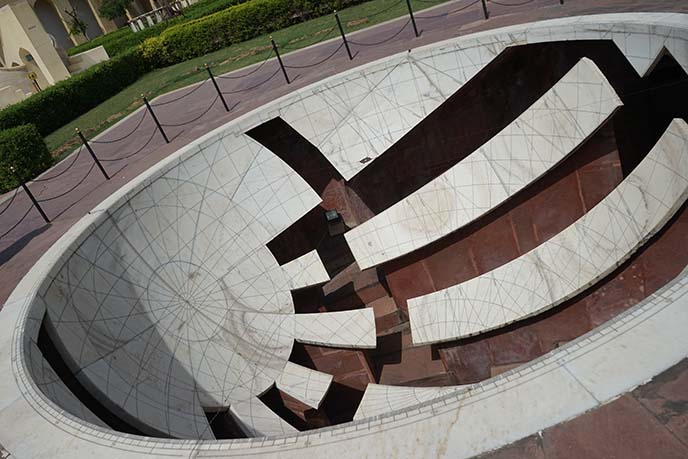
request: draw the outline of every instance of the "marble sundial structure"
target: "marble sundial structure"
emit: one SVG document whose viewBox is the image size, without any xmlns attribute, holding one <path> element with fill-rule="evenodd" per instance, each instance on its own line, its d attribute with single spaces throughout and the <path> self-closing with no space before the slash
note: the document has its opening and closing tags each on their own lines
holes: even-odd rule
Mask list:
<svg viewBox="0 0 688 459">
<path fill-rule="evenodd" d="M 305 250 L 287 238 L 319 211 L 324 215 L 312 227 L 323 228 L 326 194 L 282 152 L 257 138 L 254 130 L 278 118 L 303 144 L 319 151 L 335 177 L 327 186 L 350 186 L 389 157 L 389 151 L 508 50 L 539 43 L 612 42 L 638 80 L 648 77 L 663 58 L 671 58 L 682 72 L 688 72 L 688 15 L 664 13 L 633 13 L 574 17 L 508 27 L 452 39 L 379 60 L 302 88 L 221 126 L 164 159 L 102 202 L 55 243 L 19 284 L 0 312 L 0 443 L 14 458 L 303 457 L 394 457 L 404 450 L 417 457 L 468 457 L 495 449 L 601 406 L 675 364 L 688 354 L 688 274 L 684 271 L 657 291 L 608 321 L 542 355 L 489 378 L 469 384 L 396 384 L 384 382 L 374 364 L 384 336 L 380 311 L 369 304 L 358 279 L 346 285 L 362 302 L 354 308 L 320 304 L 330 285 L 351 271 L 381 274 L 448 246 L 448 238 L 495 214 L 578 157 L 584 147 L 630 100 L 593 58 L 581 56 L 491 138 L 387 205 L 363 207 L 358 218 L 346 217 L 341 234 L 302 238 L 316 241 Z M 560 231 L 480 274 L 399 300 L 411 341 L 408 348 L 436 350 L 439 343 L 460 343 L 542 315 L 600 283 L 642 249 L 678 215 L 688 198 L 688 123 L 677 115 L 606 194 Z M 369 382 L 343 417 L 334 412 L 346 365 L 364 365 Z M 332 236 L 352 256 L 346 269 L 337 267 L 320 240 Z M 306 348 L 326 357 L 344 348 L 357 357 L 328 366 L 300 357 Z M 236 437 L 219 435 L 218 415 L 234 423 Z M 309 415 L 297 422 L 287 411 L 296 406 Z"/>
</svg>

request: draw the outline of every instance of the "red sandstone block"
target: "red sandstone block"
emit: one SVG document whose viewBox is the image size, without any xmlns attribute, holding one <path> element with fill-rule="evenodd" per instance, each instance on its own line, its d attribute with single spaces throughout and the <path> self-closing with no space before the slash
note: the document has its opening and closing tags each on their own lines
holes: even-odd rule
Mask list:
<svg viewBox="0 0 688 459">
<path fill-rule="evenodd" d="M 518 364 L 527 362 L 543 354 L 537 335 L 527 327 L 522 327 L 509 332 L 491 337 L 487 340 L 490 352 L 491 360 L 493 366 L 497 366 Z"/>
<path fill-rule="evenodd" d="M 676 459 L 688 457 L 688 447 L 677 439 L 651 414 L 640 404 L 629 395 L 624 396 L 589 413 L 570 421 L 547 430 L 544 435 L 544 446 L 546 457 L 551 459 L 608 458 L 651 458 Z"/>
<path fill-rule="evenodd" d="M 461 344 L 441 349 L 438 351 L 445 368 L 456 376 L 457 384 L 467 384 L 481 381 L 490 377 L 490 369 L 492 365 L 488 344 L 484 341 L 470 342 L 472 343 Z"/>
<path fill-rule="evenodd" d="M 601 285 L 585 299 L 588 301 L 586 307 L 591 325 L 595 327 L 605 322 L 634 305 L 641 301 L 646 297 L 644 289 L 644 275 L 642 263 L 635 262 L 628 266 L 614 277 Z"/>
</svg>

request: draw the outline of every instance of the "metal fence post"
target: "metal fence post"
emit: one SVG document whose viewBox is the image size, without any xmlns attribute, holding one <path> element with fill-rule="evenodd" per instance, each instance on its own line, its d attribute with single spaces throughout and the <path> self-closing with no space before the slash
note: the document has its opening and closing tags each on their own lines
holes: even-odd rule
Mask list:
<svg viewBox="0 0 688 459">
<path fill-rule="evenodd" d="M 50 221 L 38 202 L 33 195 L 24 181 L 22 177 L 20 177 L 18 173 L 14 167 L 10 165 L 10 169 L 14 174 L 29 198 L 42 217 L 46 223 L 50 224 Z"/>
<path fill-rule="evenodd" d="M 406 0 L 406 2 L 408 9 L 410 17 L 414 31 L 416 38 L 419 37 L 419 33 L 417 27 L 417 26 L 410 1 L 411 0 Z"/>
<path fill-rule="evenodd" d="M 486 0 L 481 0 L 484 14 L 484 18 L 487 20 L 489 17 L 489 12 L 487 7 Z"/>
<path fill-rule="evenodd" d="M 334 16 L 335 16 L 338 27 L 343 40 L 343 42 L 350 60 L 353 60 L 353 56 L 350 49 L 344 30 L 337 12 L 335 9 Z"/>
<path fill-rule="evenodd" d="M 110 178 L 108 175 L 89 144 L 87 140 L 78 127 L 75 129 L 83 144 L 86 148 L 103 175 L 108 181 Z"/>
<path fill-rule="evenodd" d="M 166 143 L 171 143 L 170 142 L 154 112 L 153 111 L 151 106 L 145 95 L 142 94 L 141 96 L 158 129 L 162 135 Z"/>
<path fill-rule="evenodd" d="M 290 84 L 290 81 L 280 55 L 276 44 L 272 36 L 269 36 L 274 51 L 278 61 L 287 84 Z"/>
<path fill-rule="evenodd" d="M 230 110 L 222 93 L 210 68 L 210 67 L 206 62 L 205 67 L 214 86 L 217 92 L 219 97 L 221 100 L 226 111 L 229 112 Z"/>
</svg>

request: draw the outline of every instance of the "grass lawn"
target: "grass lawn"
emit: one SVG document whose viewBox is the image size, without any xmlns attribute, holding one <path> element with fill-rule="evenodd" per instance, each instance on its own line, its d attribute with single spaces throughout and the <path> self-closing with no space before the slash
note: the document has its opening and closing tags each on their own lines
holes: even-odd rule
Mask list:
<svg viewBox="0 0 688 459">
<path fill-rule="evenodd" d="M 205 79 L 208 75 L 202 68 L 205 63 L 209 64 L 216 75 L 241 68 L 263 60 L 269 55 L 271 48 L 267 34 L 223 49 L 218 51 L 149 73 L 113 97 L 73 121 L 47 136 L 45 140 L 52 154 L 58 158 L 67 154 L 79 143 L 74 134 L 75 127 L 80 128 L 88 137 L 92 137 L 108 128 L 142 105 L 141 93 L 151 98 Z M 338 13 L 347 33 L 387 21 L 408 14 L 405 0 L 373 0 L 343 10 Z M 327 15 L 280 30 L 271 34 L 279 45 L 283 54 L 314 44 L 327 35 L 329 39 L 338 36 L 337 25 L 332 15 Z M 411 0 L 414 11 L 419 11 L 450 0 Z"/>
</svg>

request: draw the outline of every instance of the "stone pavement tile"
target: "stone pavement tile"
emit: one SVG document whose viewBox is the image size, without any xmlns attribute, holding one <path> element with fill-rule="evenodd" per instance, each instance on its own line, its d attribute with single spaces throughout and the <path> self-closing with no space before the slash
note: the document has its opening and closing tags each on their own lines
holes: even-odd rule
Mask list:
<svg viewBox="0 0 688 459">
<path fill-rule="evenodd" d="M 412 264 L 386 275 L 386 279 L 394 298 L 400 308 L 405 306 L 405 299 L 421 294 L 434 291 L 434 284 L 430 274 L 424 263 L 421 262 Z"/>
<path fill-rule="evenodd" d="M 516 364 L 511 364 L 492 366 L 490 370 L 490 373 L 491 377 L 494 377 L 511 370 L 521 365 L 520 363 L 514 363 Z"/>
<path fill-rule="evenodd" d="M 632 396 L 656 417 L 658 421 L 662 424 L 687 446 L 688 444 L 688 360 L 684 360 L 677 365 L 658 376 L 648 383 L 634 390 Z"/>
<path fill-rule="evenodd" d="M 496 451 L 479 456 L 480 458 L 501 459 L 547 459 L 543 450 L 541 438 L 537 436 L 530 436 L 502 448 Z"/>
<path fill-rule="evenodd" d="M 492 365 L 489 353 L 489 348 L 487 342 L 483 340 L 479 340 L 474 342 L 450 345 L 446 347 L 438 346 L 438 352 L 447 371 L 453 373 L 457 379 L 457 384 L 468 384 L 478 382 L 486 379 L 490 377 L 490 369 Z"/>
<path fill-rule="evenodd" d="M 473 250 L 469 241 L 465 239 L 442 249 L 423 261 L 428 273 L 432 276 L 432 282 L 436 289 L 441 289 L 464 281 L 479 275 L 476 264 Z"/>
<path fill-rule="evenodd" d="M 682 443 L 636 400 L 628 394 L 612 402 L 577 418 L 549 429 L 545 432 L 543 441 L 545 456 L 549 459 L 562 459 L 599 458 L 640 459 L 649 458 L 676 459 L 688 457 L 688 446 Z"/>
<path fill-rule="evenodd" d="M 542 458 L 547 459 L 616 459 L 628 459 L 683 458 L 688 457 L 688 431 L 686 409 L 688 405 L 688 358 L 684 360 L 633 391 L 601 407 L 592 410 L 574 419 L 552 427 L 491 452 L 478 456 L 482 459 Z"/>
<path fill-rule="evenodd" d="M 535 226 L 532 221 L 531 216 L 528 212 L 520 212 L 517 210 L 512 210 L 509 214 L 509 221 L 511 225 L 513 234 L 517 242 L 519 251 L 521 254 L 526 253 L 539 245 L 537 234 L 535 230 Z"/>
<path fill-rule="evenodd" d="M 470 236 L 470 243 L 473 253 L 473 259 L 479 273 L 485 273 L 494 269 L 516 258 L 520 255 L 517 243 L 514 237 L 509 216 L 505 215 L 504 217 L 490 222 L 484 226 L 478 231 Z"/>
<path fill-rule="evenodd" d="M 587 296 L 586 301 L 586 307 L 590 321 L 593 327 L 600 325 L 637 303 L 646 297 L 644 289 L 644 275 L 643 264 L 638 262 L 634 262 L 628 265 L 614 277 Z"/>
<path fill-rule="evenodd" d="M 561 308 L 555 313 L 543 320 L 534 321 L 528 328 L 532 330 L 537 336 L 543 353 L 546 353 L 554 349 L 564 342 L 572 340 L 584 334 L 592 329 L 586 310 L 586 300 L 583 298 L 578 300 Z"/>
<path fill-rule="evenodd" d="M 575 154 L 578 161 L 582 164 L 578 169 L 578 179 L 580 186 L 581 194 L 586 210 L 590 209 L 598 203 L 624 179 L 616 147 L 616 143 L 611 123 L 607 123 Z M 587 151 L 594 152 L 595 157 L 591 158 Z"/>
<path fill-rule="evenodd" d="M 393 298 L 388 296 L 386 296 L 375 300 L 367 304 L 367 307 L 373 308 L 376 318 L 386 316 L 397 311 L 397 306 Z"/>
<path fill-rule="evenodd" d="M 491 360 L 493 366 L 497 366 L 515 364 L 527 362 L 543 354 L 542 349 L 537 334 L 527 327 L 520 327 L 508 333 L 500 334 L 491 337 L 487 340 L 490 352 Z"/>
<path fill-rule="evenodd" d="M 539 245 L 559 233 L 584 214 L 580 194 L 579 186 L 575 174 L 569 174 L 528 200 L 526 208 L 531 211 L 531 220 Z"/>
<path fill-rule="evenodd" d="M 679 274 L 688 262 L 688 208 L 686 205 L 660 235 L 657 242 L 645 247 L 642 256 L 645 279 L 645 294 L 650 295 Z"/>
<path fill-rule="evenodd" d="M 352 378 L 356 381 L 359 374 L 365 374 L 369 371 L 365 359 L 361 359 L 361 351 L 345 349 L 336 349 L 326 348 L 318 346 L 304 345 L 309 356 L 312 362 L 312 367 L 316 368 L 320 371 L 335 376 L 335 381 L 341 382 Z M 302 362 L 294 362 L 296 363 L 303 364 Z"/>
<path fill-rule="evenodd" d="M 432 349 L 428 346 L 420 346 L 422 347 L 405 348 L 401 350 L 401 356 L 398 364 L 391 363 L 383 365 L 380 373 L 379 384 L 398 385 L 410 385 L 413 381 L 439 377 L 444 378 L 447 373 L 441 360 L 432 360 Z"/>
</svg>

